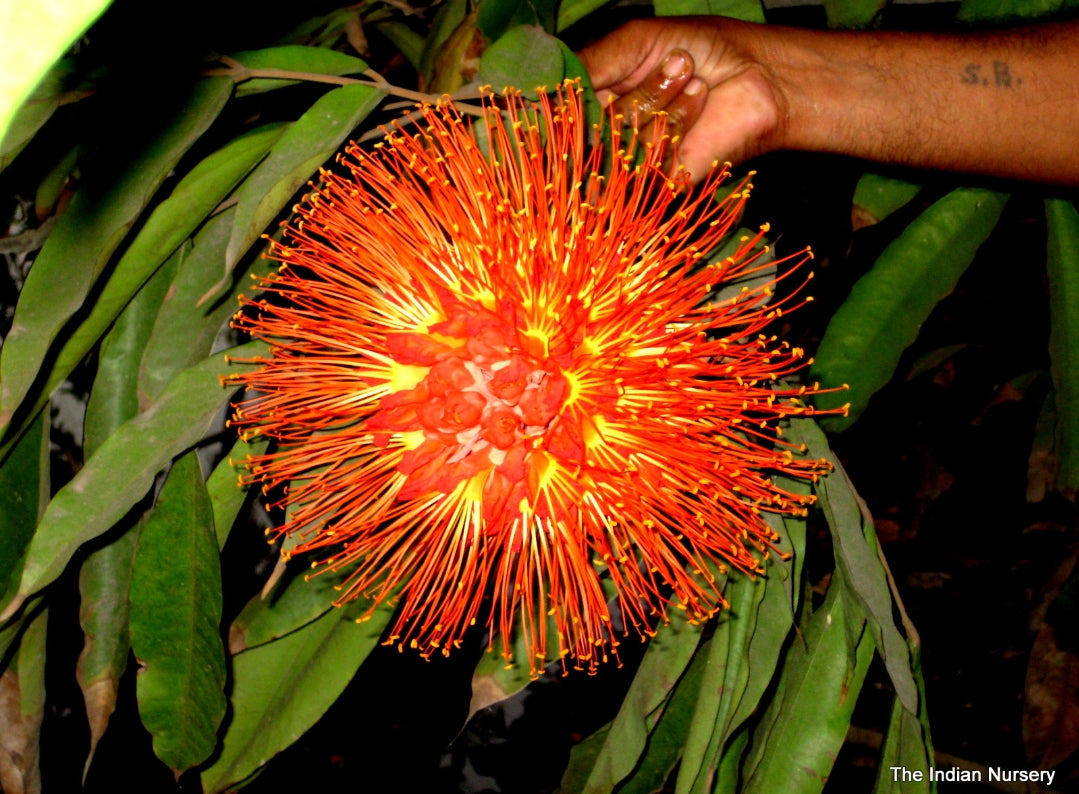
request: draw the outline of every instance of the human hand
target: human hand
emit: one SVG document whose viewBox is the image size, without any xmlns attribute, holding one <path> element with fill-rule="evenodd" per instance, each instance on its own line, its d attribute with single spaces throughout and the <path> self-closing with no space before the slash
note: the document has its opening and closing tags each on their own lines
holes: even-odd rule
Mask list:
<svg viewBox="0 0 1079 794">
<path fill-rule="evenodd" d="M 756 54 L 762 27 L 719 17 L 675 17 L 632 21 L 578 53 L 602 101 L 614 103 L 616 111 L 630 115 L 636 102 L 639 127 L 648 134 L 647 126 L 658 111 L 666 112 L 668 134 L 680 137 L 674 159 L 688 170 L 695 181 L 704 178 L 714 161 L 741 162 L 778 147 L 785 115 L 785 100 L 780 86 Z"/>
</svg>

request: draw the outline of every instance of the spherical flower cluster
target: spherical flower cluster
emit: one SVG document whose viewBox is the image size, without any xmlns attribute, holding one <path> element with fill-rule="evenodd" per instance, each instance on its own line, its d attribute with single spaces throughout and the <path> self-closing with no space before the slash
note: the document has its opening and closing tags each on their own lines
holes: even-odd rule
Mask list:
<svg viewBox="0 0 1079 794">
<path fill-rule="evenodd" d="M 483 123 L 468 124 L 450 102 L 421 108 L 417 128 L 396 125 L 370 150 L 353 144 L 304 200 L 271 254 L 281 265 L 236 317 L 235 326 L 273 344 L 258 370 L 235 378 L 251 389 L 233 416 L 243 435 L 262 434 L 276 447 L 249 462 L 250 480 L 281 497 L 290 517 L 275 533 L 297 540 L 291 553 L 314 551 L 323 569 L 349 571 L 339 601 L 400 599 L 389 642 L 447 654 L 475 622 L 484 620 L 507 654 L 515 624 L 524 634 L 530 670 L 538 670 L 550 649 L 589 671 L 618 648 L 602 579 L 613 588 L 625 628 L 646 636 L 671 603 L 695 621 L 710 617 L 724 602 L 717 576 L 729 566 L 753 575 L 778 540 L 762 513 L 801 514 L 813 498 L 782 490 L 772 476 L 816 477 L 827 464 L 802 458 L 782 440 L 782 420 L 811 412 L 802 399 L 814 390 L 783 383 L 808 363 L 802 351 L 766 334 L 771 321 L 801 298 L 774 300 L 758 234 L 745 237 L 729 257 L 714 256 L 743 208 L 746 185 L 714 198 L 725 172 L 716 167 L 696 191 L 683 171 L 672 177 L 661 166 L 670 145 L 660 118 L 650 141 L 614 121 L 607 134 L 587 128 L 579 88 L 571 84 L 532 103 L 515 94 L 485 100 Z"/>
</svg>

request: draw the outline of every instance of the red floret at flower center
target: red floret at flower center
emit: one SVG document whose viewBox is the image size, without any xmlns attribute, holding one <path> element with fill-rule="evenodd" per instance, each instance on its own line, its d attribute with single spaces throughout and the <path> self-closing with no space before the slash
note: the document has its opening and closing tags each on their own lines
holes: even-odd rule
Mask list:
<svg viewBox="0 0 1079 794">
<path fill-rule="evenodd" d="M 740 186 L 719 201 L 712 197 L 726 173 L 717 168 L 696 192 L 683 172 L 672 178 L 661 168 L 667 141 L 661 120 L 650 143 L 613 125 L 609 149 L 596 136 L 589 150 L 579 89 L 570 86 L 532 105 L 515 96 L 485 105 L 483 147 L 451 104 L 422 108 L 423 124 L 412 133 L 399 126 L 371 150 L 352 145 L 340 161 L 349 174 L 326 171 L 270 253 L 282 266 L 261 284 L 267 297 L 246 302 L 234 324 L 273 344 L 256 371 L 235 377 L 252 390 L 232 419 L 245 437 L 256 433 L 275 441 L 276 448 L 249 461 L 250 481 L 283 491 L 289 520 L 273 534 L 292 538 L 292 553 L 319 552 L 323 570 L 347 572 L 338 604 L 359 597 L 401 601 L 388 641 L 426 653 L 450 651 L 476 621 L 484 620 L 510 657 L 510 634 L 521 630 L 529 668 L 535 672 L 551 649 L 590 671 L 618 645 L 603 583 L 615 594 L 624 627 L 646 636 L 671 604 L 697 622 L 723 606 L 721 574 L 729 566 L 754 575 L 779 540 L 764 515 L 803 513 L 813 497 L 777 486 L 774 474 L 811 479 L 827 469 L 825 462 L 804 459 L 782 439 L 783 419 L 813 412 L 802 400 L 814 389 L 782 383 L 808 363 L 802 351 L 767 334 L 770 323 L 800 302 L 798 286 L 776 300 L 758 234 L 743 236 L 725 256 L 716 254 L 748 196 Z"/>
<path fill-rule="evenodd" d="M 413 499 L 433 490 L 450 495 L 460 484 L 482 474 L 483 516 L 486 526 L 496 528 L 504 518 L 507 501 L 527 498 L 527 476 L 535 477 L 535 467 L 543 449 L 583 464 L 583 450 L 578 430 L 559 417 L 571 389 L 559 363 L 548 356 L 541 341 L 525 336 L 529 350 L 520 348 L 520 335 L 496 315 L 481 307 L 472 311 L 456 306 L 452 320 L 432 325 L 428 333 L 404 333 L 390 338 L 388 346 L 395 364 L 426 369 L 426 373 L 415 387 L 395 392 L 381 399 L 379 410 L 365 423 L 376 445 L 388 445 L 393 433 L 422 432 L 422 441 L 404 454 L 397 470 L 408 477 L 397 498 Z"/>
</svg>

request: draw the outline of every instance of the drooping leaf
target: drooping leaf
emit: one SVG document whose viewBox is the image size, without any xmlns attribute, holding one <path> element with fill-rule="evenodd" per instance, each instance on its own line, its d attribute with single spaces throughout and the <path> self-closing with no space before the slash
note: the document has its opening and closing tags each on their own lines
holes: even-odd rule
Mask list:
<svg viewBox="0 0 1079 794">
<path fill-rule="evenodd" d="M 38 255 L 21 291 L 11 329 L 0 352 L 0 428 L 6 428 L 37 377 L 48 350 L 64 325 L 80 307 L 112 255 L 163 180 L 185 152 L 198 139 L 223 108 L 231 89 L 229 81 L 223 78 L 201 79 L 187 99 L 179 116 L 147 149 L 135 158 L 132 166 L 107 185 L 83 184 Z M 36 399 L 35 406 L 41 408 L 48 392 Z M 10 443 L 10 432 L 1 438 Z"/>
<path fill-rule="evenodd" d="M 286 45 L 234 53 L 231 57 L 249 69 L 268 69 L 337 76 L 359 74 L 368 69 L 364 60 L 327 48 L 296 45 Z M 240 83 L 236 89 L 236 96 L 241 97 L 296 84 L 298 80 L 256 77 Z"/>
<path fill-rule="evenodd" d="M 225 654 L 220 633 L 222 604 L 221 575 L 212 512 L 196 451 L 190 450 L 175 461 L 139 536 L 131 584 L 130 632 L 132 649 L 139 665 L 137 684 L 138 709 L 143 724 L 152 735 L 154 752 L 177 775 L 204 762 L 215 750 L 218 729 L 226 710 L 225 686 L 226 678 Z"/>
<path fill-rule="evenodd" d="M 918 695 L 912 672 L 907 640 L 903 637 L 895 623 L 892 593 L 882 564 L 878 555 L 876 535 L 868 512 L 839 462 L 829 448 L 825 436 L 811 420 L 796 420 L 791 423 L 788 441 L 806 444 L 809 457 L 828 459 L 835 468 L 828 476 L 821 478 L 815 487 L 820 506 L 829 524 L 835 553 L 837 571 L 842 572 L 843 585 L 850 588 L 869 624 L 869 632 L 888 671 L 899 699 L 912 714 L 918 713 Z"/>
<path fill-rule="evenodd" d="M 129 592 L 135 548 L 140 528 L 136 516 L 130 514 L 117 529 L 118 538 L 87 555 L 79 569 L 79 620 L 85 638 L 76 669 L 76 677 L 83 694 L 90 730 L 90 750 L 83 770 L 88 771 L 98 743 L 115 708 L 120 678 L 126 668 L 130 645 L 128 629 Z M 84 430 L 84 456 L 90 457 L 113 431 L 137 414 L 137 374 L 142 352 L 158 309 L 171 281 L 173 267 L 180 256 L 174 255 L 142 288 L 121 314 L 102 344 L 95 376 L 87 406 Z"/>
<path fill-rule="evenodd" d="M 222 388 L 221 376 L 250 369 L 257 364 L 229 363 L 229 354 L 241 359 L 264 355 L 267 347 L 262 343 L 253 342 L 207 359 L 179 374 L 154 406 L 124 424 L 112 433 L 71 482 L 59 491 L 50 503 L 30 544 L 20 580 L 19 591 L 0 616 L 3 621 L 16 611 L 26 597 L 48 584 L 60 574 L 77 547 L 107 530 L 147 493 L 155 476 L 174 457 L 196 443 L 206 432 L 215 416 L 227 402 L 233 390 Z"/>
<path fill-rule="evenodd" d="M 480 59 L 479 80 L 499 91 L 506 87 L 513 87 L 522 91 L 525 96 L 535 98 L 537 88 L 553 89 L 562 82 L 565 66 L 559 41 L 539 27 L 528 25 L 522 25 L 509 31 L 490 46 Z"/>
<path fill-rule="evenodd" d="M 568 764 L 557 790 L 557 794 L 577 794 L 582 791 L 586 780 L 595 765 L 596 760 L 605 743 L 610 727 L 610 722 L 598 729 L 581 741 L 576 743 L 571 750 Z"/>
<path fill-rule="evenodd" d="M 33 535 L 42 511 L 49 498 L 49 428 L 42 414 L 35 421 L 0 467 L 0 603 L 4 603 L 13 596 L 17 589 L 24 553 Z"/>
<path fill-rule="evenodd" d="M 34 207 L 37 217 L 42 218 L 51 213 L 62 193 L 77 164 L 81 154 L 80 147 L 76 146 L 70 149 L 56 164 L 39 184 L 34 199 Z"/>
<path fill-rule="evenodd" d="M 0 50 L 0 141 L 4 141 L 14 114 L 31 94 L 50 68 L 93 21 L 108 7 L 110 0 L 70 0 L 61 4 L 4 3 L 0 27 L 4 34 L 4 45 Z M 6 145 L 0 148 L 7 151 Z"/>
<path fill-rule="evenodd" d="M 649 735 L 645 751 L 631 777 L 626 780 L 618 790 L 622 794 L 649 794 L 661 790 L 681 757 L 701 692 L 701 683 L 709 661 L 711 638 L 700 646 L 670 695 Z M 569 794 L 573 789 L 563 789 Z"/>
<path fill-rule="evenodd" d="M 278 639 L 239 653 L 234 657 L 231 719 L 224 732 L 222 753 L 201 776 L 206 794 L 216 794 L 247 778 L 311 727 L 334 702 L 377 642 L 392 613 L 392 608 L 382 604 L 365 623 L 357 623 L 350 617 L 358 608 L 329 611 L 316 621 Z"/>
<path fill-rule="evenodd" d="M 678 611 L 673 611 L 670 617 L 670 625 L 662 627 L 649 642 L 649 646 L 618 713 L 612 722 L 583 787 L 580 791 L 600 794 L 614 790 L 615 786 L 632 773 L 648 742 L 648 736 L 658 717 L 658 711 L 665 703 L 693 657 L 701 638 L 701 628 L 689 625 Z"/>
<path fill-rule="evenodd" d="M 0 673 L 0 784 L 5 792 L 13 794 L 41 794 L 40 735 L 45 706 L 45 678 L 47 610 L 40 609 L 27 616 L 27 625 L 21 635 L 14 663 Z"/>
<path fill-rule="evenodd" d="M 893 771 L 897 767 L 910 770 L 927 770 L 935 765 L 926 706 L 924 681 L 922 675 L 918 648 L 912 645 L 910 650 L 913 661 L 913 670 L 919 693 L 919 706 L 917 715 L 912 713 L 897 698 L 894 700 L 878 767 L 878 775 L 873 794 L 931 794 L 936 788 L 928 778 L 920 782 L 916 781 L 897 779 Z"/>
<path fill-rule="evenodd" d="M 271 124 L 242 135 L 196 165 L 180 182 L 169 197 L 154 209 L 146 223 L 112 271 L 88 314 L 65 339 L 57 355 L 43 392 L 47 395 L 74 369 L 99 339 L 130 299 L 165 260 L 258 162 L 284 129 L 281 124 Z"/>
<path fill-rule="evenodd" d="M 340 146 L 353 130 L 381 101 L 383 94 L 367 86 L 352 85 L 333 89 L 322 96 L 277 140 L 263 163 L 248 177 L 239 190 L 237 210 L 226 254 L 225 275 L 230 274 L 244 254 L 293 196 Z"/>
<path fill-rule="evenodd" d="M 1079 214 L 1072 203 L 1061 200 L 1050 200 L 1045 203 L 1048 232 L 1048 249 L 1047 264 L 1050 304 L 1050 332 L 1049 349 L 1054 390 L 1055 422 L 1055 448 L 1057 460 L 1057 489 L 1073 493 L 1079 489 Z"/>
<path fill-rule="evenodd" d="M 949 294 L 997 222 L 1007 197 L 984 189 L 961 188 L 938 200 L 916 219 L 883 252 L 870 271 L 856 283 L 849 297 L 833 316 L 821 342 L 811 372 L 827 389 L 848 384 L 851 390 L 822 394 L 815 399 L 819 408 L 834 408 L 850 402 L 848 417 L 824 417 L 821 424 L 830 430 L 842 430 L 854 422 L 868 404 L 871 397 L 890 380 L 903 352 L 916 338 L 920 328 L 938 302 Z"/>
<path fill-rule="evenodd" d="M 857 604 L 841 581 L 842 576 L 837 570 L 825 600 L 804 626 L 802 639 L 796 638 L 783 657 L 775 693 L 753 734 L 744 769 L 744 794 L 809 794 L 821 791 L 846 736 L 855 701 L 873 654 L 873 641 L 863 632 L 864 622 Z"/>
<path fill-rule="evenodd" d="M 476 43 L 475 14 L 469 14 L 469 0 L 448 0 L 439 7 L 426 36 L 421 54 L 419 70 L 421 89 L 432 92 L 453 92 L 464 82 L 459 71 L 460 62 Z M 478 58 L 481 49 L 472 54 L 473 59 Z"/>
<path fill-rule="evenodd" d="M 747 645 L 756 623 L 757 612 L 766 588 L 766 582 L 760 578 L 755 580 L 737 574 L 729 579 L 724 593 L 730 604 L 730 611 L 721 614 L 710 644 L 708 662 L 702 677 L 700 691 L 687 736 L 675 789 L 676 794 L 693 794 L 710 790 L 722 749 L 731 732 L 732 709 L 744 692 L 749 676 L 747 665 Z"/>
</svg>

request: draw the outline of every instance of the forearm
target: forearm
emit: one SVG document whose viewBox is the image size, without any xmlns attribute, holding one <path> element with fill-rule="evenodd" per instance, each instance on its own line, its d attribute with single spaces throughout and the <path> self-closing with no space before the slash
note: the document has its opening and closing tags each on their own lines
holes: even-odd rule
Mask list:
<svg viewBox="0 0 1079 794">
<path fill-rule="evenodd" d="M 881 162 L 1074 185 L 1079 185 L 1079 24 L 1061 24 L 1004 33 L 945 35 L 872 32 L 823 32 L 755 25 L 750 35 L 739 42 L 754 52 L 770 73 L 780 99 L 780 121 L 763 148 L 835 152 Z"/>
</svg>

